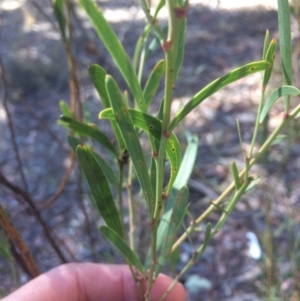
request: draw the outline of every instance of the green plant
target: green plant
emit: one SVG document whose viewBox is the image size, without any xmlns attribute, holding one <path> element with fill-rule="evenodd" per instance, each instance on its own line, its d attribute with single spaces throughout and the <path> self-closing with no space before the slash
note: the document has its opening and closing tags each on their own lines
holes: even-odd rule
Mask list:
<svg viewBox="0 0 300 301">
<path fill-rule="evenodd" d="M 76 134 L 69 137 L 69 142 L 75 151 L 90 187 L 96 205 L 106 225 L 99 228 L 103 235 L 119 250 L 130 267 L 134 278 L 146 277 L 148 286 L 141 299 L 148 300 L 153 282 L 166 264 L 170 254 L 177 250 L 179 246 L 221 204 L 226 204 L 217 224 L 206 223 L 203 242 L 179 274 L 163 297 L 170 291 L 175 283 L 201 256 L 210 240 L 222 227 L 242 196 L 257 184 L 259 179 L 254 179 L 250 173 L 251 167 L 266 154 L 270 146 L 279 141 L 282 129 L 292 120 L 296 118 L 300 110 L 300 105 L 290 112 L 289 96 L 300 96 L 300 91 L 292 85 L 291 50 L 289 11 L 288 1 L 279 1 L 280 50 L 282 59 L 284 84 L 273 91 L 266 100 L 265 91 L 271 75 L 276 49 L 276 39 L 270 40 L 268 30 L 265 37 L 262 60 L 249 63 L 234 70 L 210 83 L 191 98 L 175 116 L 171 118 L 171 110 L 174 90 L 184 54 L 186 18 L 188 7 L 187 1 L 179 0 L 161 0 L 153 10 L 147 0 L 139 0 L 147 21 L 143 34 L 137 43 L 132 64 L 116 35 L 92 0 L 79 0 L 80 4 L 86 12 L 99 36 L 114 60 L 128 87 L 129 93 L 122 93 L 115 79 L 100 66 L 92 65 L 89 69 L 89 74 L 98 92 L 104 107 L 99 115 L 100 119 L 110 119 L 116 143 L 112 143 L 108 136 L 95 126 L 75 119 L 72 111 L 62 102 L 61 107 L 64 115 L 61 119 L 63 125 Z M 206 99 L 224 87 L 255 72 L 263 72 L 262 83 L 262 91 L 253 135 L 249 152 L 243 152 L 245 163 L 244 169 L 239 171 L 234 161 L 231 167 L 234 180 L 223 192 L 199 217 L 194 220 L 178 239 L 176 238 L 179 228 L 188 212 L 188 193 L 187 182 L 195 162 L 197 150 L 197 137 L 190 137 L 185 154 L 182 160 L 180 144 L 174 132 L 176 128 L 188 114 Z M 268 113 L 275 101 L 284 96 L 284 115 L 282 121 L 268 137 L 267 134 L 258 151 L 254 153 L 254 148 L 262 122 L 266 130 Z M 134 207 L 140 199 L 147 209 L 148 229 L 150 240 L 149 250 L 145 258 L 140 258 L 135 233 L 140 221 Z M 152 33 L 160 44 L 165 58 L 157 63 L 149 75 L 145 86 L 141 82 L 149 39 Z M 157 115 L 150 114 L 151 103 L 164 77 L 164 95 Z M 63 1 L 57 0 L 55 6 L 63 39 L 66 39 L 65 29 L 66 25 L 63 10 Z M 98 142 L 107 151 L 106 158 L 97 155 L 96 148 L 83 144 L 81 137 L 89 137 Z M 157 19 L 160 11 L 165 5 L 168 12 L 168 32 L 166 36 Z M 127 188 L 129 223 L 129 230 L 124 223 L 123 188 Z M 133 197 L 133 183 L 138 183 L 141 193 L 139 197 Z M 170 175 L 166 184 L 166 174 L 167 164 L 170 169 Z M 146 148 L 142 142 L 145 138 L 148 144 Z M 239 123 L 238 131 L 241 138 Z M 147 156 L 145 151 L 152 155 Z M 243 142 L 240 137 L 241 147 Z"/>
</svg>

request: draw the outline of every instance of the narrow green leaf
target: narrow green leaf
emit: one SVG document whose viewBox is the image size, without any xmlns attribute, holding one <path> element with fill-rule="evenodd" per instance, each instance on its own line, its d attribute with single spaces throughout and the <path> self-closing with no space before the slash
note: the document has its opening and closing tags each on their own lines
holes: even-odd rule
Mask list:
<svg viewBox="0 0 300 301">
<path fill-rule="evenodd" d="M 89 75 L 101 99 L 104 106 L 104 108 L 109 108 L 110 106 L 109 98 L 107 94 L 105 83 L 106 71 L 100 66 L 96 64 L 92 64 L 88 69 Z"/>
<path fill-rule="evenodd" d="M 157 16 L 160 11 L 165 5 L 165 0 L 159 0 L 161 1 L 157 4 L 153 18 L 156 19 Z"/>
<path fill-rule="evenodd" d="M 232 170 L 233 177 L 234 179 L 236 191 L 237 190 L 239 189 L 241 185 L 239 175 L 239 173 L 235 162 L 233 161 L 231 166 Z"/>
<path fill-rule="evenodd" d="M 172 246 L 175 241 L 178 229 L 181 224 L 186 213 L 187 205 L 188 193 L 188 189 L 186 185 L 177 193 L 171 216 L 170 222 L 165 222 L 164 224 L 166 227 L 165 231 L 159 231 L 163 228 L 159 228 L 158 232 L 158 236 L 162 236 L 164 234 L 163 240 L 159 237 L 157 238 L 163 242 L 160 254 L 158 258 L 158 263 L 156 269 L 156 276 L 159 274 L 166 263 Z"/>
<path fill-rule="evenodd" d="M 198 148 L 198 137 L 189 133 L 187 133 L 187 142 L 188 142 L 187 146 L 178 174 L 174 183 L 173 187 L 177 189 L 180 189 L 187 184 L 190 177 L 195 164 Z"/>
<path fill-rule="evenodd" d="M 70 117 L 72 117 L 72 114 L 68 106 L 65 101 L 61 100 L 60 102 L 59 100 L 59 106 L 61 111 L 63 115 Z"/>
<path fill-rule="evenodd" d="M 269 47 L 270 41 L 270 39 L 269 30 L 266 30 L 265 38 L 264 41 L 263 54 L 262 59 L 265 60 L 266 54 Z"/>
<path fill-rule="evenodd" d="M 86 177 L 93 196 L 94 201 L 99 212 L 103 218 L 106 223 L 108 227 L 112 228 L 119 236 L 123 237 L 123 230 L 116 206 L 111 193 L 106 177 L 102 170 L 97 161 L 90 150 L 86 146 L 82 145 L 78 146 L 76 151 L 78 159 Z"/>
<path fill-rule="evenodd" d="M 56 18 L 58 22 L 59 28 L 63 41 L 66 42 L 67 38 L 66 37 L 66 25 L 64 13 L 64 4 L 65 0 L 54 0 L 53 4 L 54 12 Z"/>
<path fill-rule="evenodd" d="M 154 67 L 147 81 L 143 91 L 145 100 L 147 106 L 149 106 L 149 105 L 153 99 L 154 95 L 155 95 L 157 90 L 159 86 L 163 75 L 165 70 L 165 62 L 164 60 L 160 60 Z"/>
<path fill-rule="evenodd" d="M 262 123 L 264 119 L 268 113 L 270 109 L 276 101 L 278 99 L 281 97 L 286 96 L 300 96 L 300 90 L 292 86 L 285 85 L 278 88 L 274 91 L 272 93 L 265 102 L 262 110 L 260 116 L 259 122 Z"/>
<path fill-rule="evenodd" d="M 181 18 L 176 20 L 176 26 L 178 26 L 177 33 L 178 31 L 177 52 L 175 66 L 175 81 L 178 76 L 184 57 L 185 36 L 186 26 L 186 18 Z"/>
<path fill-rule="evenodd" d="M 180 122 L 196 107 L 204 100 L 218 91 L 222 88 L 244 77 L 259 71 L 267 70 L 266 69 L 271 67 L 270 63 L 265 61 L 257 61 L 245 65 L 236 69 L 217 79 L 212 82 L 205 87 L 194 96 L 176 115 L 172 121 L 170 125 L 170 130 L 173 130 L 176 125 Z"/>
<path fill-rule="evenodd" d="M 115 62 L 129 87 L 138 106 L 142 111 L 146 111 L 146 106 L 141 88 L 138 81 L 137 77 L 135 73 L 128 57 L 122 45 L 118 39 L 115 33 L 109 24 L 104 17 L 102 13 L 96 5 L 93 0 L 79 0 L 79 2 L 87 14 L 96 31 L 110 54 Z"/>
<path fill-rule="evenodd" d="M 111 106 L 107 92 L 105 83 L 106 71 L 100 66 L 95 64 L 90 66 L 89 71 L 89 75 L 101 99 L 105 108 L 110 108 Z M 112 120 L 111 119 L 111 123 L 117 142 L 118 142 L 119 150 L 121 151 L 125 149 L 125 144 L 123 140 L 122 136 L 116 122 Z"/>
<path fill-rule="evenodd" d="M 170 178 L 167 187 L 166 193 L 169 194 L 178 174 L 179 170 L 180 170 L 182 158 L 181 149 L 179 142 L 176 136 L 172 133 L 172 134 L 168 140 L 167 146 L 166 148 L 166 152 L 170 162 L 171 172 Z"/>
<path fill-rule="evenodd" d="M 113 187 L 117 187 L 118 183 L 116 176 L 111 167 L 105 160 L 96 153 L 94 152 L 92 152 L 97 161 L 99 165 L 106 177 L 109 183 L 113 185 Z M 75 137 L 71 136 L 68 136 L 68 142 L 71 147 L 76 154 L 76 152 L 77 146 L 82 144 L 80 140 Z"/>
<path fill-rule="evenodd" d="M 257 186 L 260 180 L 260 178 L 255 178 L 257 179 L 251 179 L 251 182 L 250 183 L 247 187 L 245 191 L 246 192 L 250 191 L 252 189 L 256 186 Z"/>
<path fill-rule="evenodd" d="M 116 176 L 116 171 L 113 171 L 111 167 L 107 162 L 106 160 L 105 160 L 100 156 L 96 153 L 93 152 L 93 154 L 97 161 L 99 165 L 106 177 L 108 181 L 112 186 L 116 188 L 118 185 L 118 180 Z"/>
<path fill-rule="evenodd" d="M 151 27 L 153 33 L 158 37 L 161 42 L 164 40 L 164 35 L 158 23 L 159 22 L 155 22 L 156 17 L 154 14 L 153 18 L 150 12 L 150 2 L 146 0 L 139 0 L 139 2 L 140 6 L 143 11 L 146 18 L 147 22 Z M 157 5 L 160 6 L 160 4 Z"/>
<path fill-rule="evenodd" d="M 278 17 L 279 33 L 280 49 L 280 53 L 282 61 L 283 77 L 283 85 L 292 85 L 292 55 L 291 30 L 290 11 L 289 0 L 278 0 Z M 284 96 L 284 102 L 285 112 L 288 112 L 289 108 L 289 96 Z"/>
<path fill-rule="evenodd" d="M 133 68 L 135 71 L 137 75 L 138 72 L 138 67 L 140 55 L 144 44 L 144 36 L 146 29 L 145 30 L 143 35 L 139 37 L 135 47 L 135 49 L 133 57 Z M 150 30 L 151 29 L 150 26 L 146 27 Z"/>
<path fill-rule="evenodd" d="M 106 226 L 102 226 L 101 225 L 100 230 L 111 243 L 117 248 L 130 264 L 137 268 L 141 273 L 144 277 L 145 275 L 145 271 L 140 261 L 136 255 L 130 248 L 121 236 L 112 229 Z"/>
<path fill-rule="evenodd" d="M 197 258 L 195 260 L 197 261 L 201 257 L 205 250 L 212 236 L 211 229 L 211 223 L 207 223 L 206 227 L 205 232 L 204 240 L 200 248 L 199 249 L 199 253 L 198 251 Z"/>
<path fill-rule="evenodd" d="M 142 148 L 140 143 L 139 138 L 134 127 L 131 116 L 128 109 L 125 105 L 123 101 L 121 93 L 116 83 L 112 77 L 107 75 L 106 78 L 106 84 L 108 93 L 114 114 L 125 143 L 128 152 L 132 161 L 135 171 L 140 183 L 141 187 L 143 191 L 148 210 L 149 220 L 152 216 L 152 214 L 154 201 L 151 183 L 149 174 Z"/>
<path fill-rule="evenodd" d="M 205 245 L 204 249 L 205 249 L 211 237 L 211 223 L 207 223 L 206 227 L 204 240 L 203 244 Z"/>
<path fill-rule="evenodd" d="M 96 125 L 88 125 L 84 123 L 78 121 L 70 117 L 66 116 L 61 116 L 61 120 L 67 123 L 69 128 L 74 131 L 78 133 L 83 134 L 89 137 L 94 139 L 113 154 L 116 158 L 118 157 L 118 153 L 114 146 L 110 141 L 106 135 L 98 129 Z"/>
<path fill-rule="evenodd" d="M 133 125 L 149 133 L 157 139 L 160 140 L 161 132 L 161 121 L 151 115 L 142 112 L 134 109 L 128 108 L 128 110 L 132 119 Z M 105 109 L 99 113 L 99 118 L 113 120 L 116 118 L 112 109 Z"/>
<path fill-rule="evenodd" d="M 289 136 L 285 135 L 278 135 L 273 141 L 270 145 L 271 146 L 278 144 L 284 140 Z"/>
<path fill-rule="evenodd" d="M 268 83 L 271 76 L 273 70 L 273 66 L 275 57 L 276 49 L 277 42 L 275 38 L 273 38 L 270 43 L 269 47 L 268 48 L 264 59 L 271 64 L 271 67 L 267 69 L 264 71 L 263 82 L 263 89 L 265 89 Z"/>
<path fill-rule="evenodd" d="M 189 179 L 194 165 L 197 154 L 198 146 L 198 137 L 189 135 L 187 136 L 188 140 L 188 144 L 177 176 L 175 181 L 173 187 L 167 186 L 172 188 L 170 192 L 168 190 L 169 196 L 166 205 L 165 212 L 161 219 L 158 230 L 157 246 L 157 250 L 160 250 L 164 240 L 169 225 L 172 212 L 178 192 L 187 185 Z"/>
<path fill-rule="evenodd" d="M 129 111 L 134 126 L 141 129 L 155 137 L 159 142 L 161 137 L 161 127 L 162 122 L 156 118 L 143 112 L 128 108 L 128 113 Z M 182 156 L 181 152 L 181 148 L 178 139 L 173 132 L 167 142 L 166 152 L 170 162 L 171 172 L 170 178 L 167 191 L 169 191 L 173 184 L 177 176 L 181 163 Z M 114 115 L 111 109 L 106 109 L 99 113 L 99 118 L 114 119 Z"/>
</svg>

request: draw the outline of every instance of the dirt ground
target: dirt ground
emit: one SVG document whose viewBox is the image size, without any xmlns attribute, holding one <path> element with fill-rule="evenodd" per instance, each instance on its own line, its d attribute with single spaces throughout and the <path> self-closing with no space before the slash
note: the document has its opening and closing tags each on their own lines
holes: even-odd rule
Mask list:
<svg viewBox="0 0 300 301">
<path fill-rule="evenodd" d="M 68 69 L 65 52 L 58 33 L 51 23 L 54 19 L 49 1 L 5 1 L 0 4 L 1 14 L 0 53 L 8 83 L 8 107 L 12 117 L 16 143 L 18 147 L 27 185 L 22 180 L 8 125 L 8 118 L 4 108 L 0 105 L 0 132 L 2 139 L 0 146 L 0 171 L 10 182 L 27 191 L 39 208 L 52 197 L 64 176 L 69 163 L 69 153 L 67 141 L 67 131 L 56 123 L 61 113 L 57 101 L 69 99 L 68 78 Z M 189 300 L 214 301 L 255 301 L 264 300 L 267 291 L 268 265 L 267 257 L 269 250 L 273 250 L 276 281 L 278 282 L 275 300 L 293 300 L 291 294 L 298 291 L 293 282 L 300 277 L 298 244 L 300 211 L 299 180 L 300 156 L 299 121 L 295 121 L 286 131 L 290 138 L 270 150 L 268 165 L 257 164 L 253 169 L 252 175 L 261 178 L 258 188 L 245 196 L 224 227 L 213 240 L 201 259 L 181 280 L 189 292 Z M 261 59 L 263 43 L 266 29 L 270 30 L 270 36 L 278 38 L 276 1 L 248 1 L 212 0 L 202 1 L 192 0 L 189 9 L 184 63 L 176 86 L 175 97 L 172 108 L 174 113 L 192 96 L 212 80 L 237 67 L 248 62 Z M 199 136 L 199 147 L 196 165 L 190 183 L 190 212 L 195 217 L 202 213 L 214 198 L 219 195 L 232 179 L 229 166 L 234 160 L 241 169 L 244 164 L 237 133 L 236 118 L 240 123 L 245 149 L 249 146 L 260 94 L 260 74 L 255 74 L 227 87 L 210 98 L 186 118 L 185 124 L 177 129 L 178 138 L 185 144 L 185 130 Z M 67 261 L 122 262 L 115 251 L 96 230 L 100 223 L 98 217 L 89 201 L 89 194 L 76 165 L 63 192 L 54 204 L 41 211 L 41 215 L 60 243 Z M 98 124 L 97 116 L 102 107 L 87 75 L 87 67 L 93 63 L 100 64 L 119 81 L 120 76 L 108 55 L 80 11 L 75 22 L 74 50 L 80 81 L 80 94 L 85 106 L 86 118 Z M 45 271 L 62 263 L 45 237 L 44 231 L 20 195 L 5 185 L 0 185 L 0 201 L 28 244 L 41 270 Z M 142 31 L 144 22 L 134 0 L 98 1 L 128 53 L 132 57 L 135 43 Z M 10 264 L 0 256 L 0 296 L 28 280 L 28 276 L 18 267 L 14 278 Z M 180 250 L 181 255 L 175 271 L 180 269 L 203 239 L 203 232 L 193 234 L 193 244 L 185 241 Z M 248 241 L 245 233 L 250 231 L 257 235 L 264 252 L 262 259 L 256 260 L 248 256 Z M 280 105 L 270 112 L 270 129 L 274 128 L 280 119 L 282 109 Z M 271 88 L 281 82 L 280 61 L 277 54 L 274 75 L 271 80 Z M 299 35 L 296 19 L 292 17 L 293 31 L 293 44 L 298 43 Z M 143 78 L 161 55 L 157 50 L 150 59 Z M 221 211 L 217 210 L 208 220 L 215 223 Z M 162 95 L 160 91 L 153 107 L 154 112 Z M 295 73 L 298 69 L 297 53 L 295 52 Z M 272 233 L 272 240 L 264 240 L 268 233 Z M 97 51 L 90 51 L 90 42 Z M 0 85 L 3 92 L 3 81 Z"/>
</svg>

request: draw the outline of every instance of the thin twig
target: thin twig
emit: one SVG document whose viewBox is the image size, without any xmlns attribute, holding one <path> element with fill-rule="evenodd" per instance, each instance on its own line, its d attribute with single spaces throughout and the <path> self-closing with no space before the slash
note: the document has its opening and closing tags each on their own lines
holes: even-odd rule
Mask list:
<svg viewBox="0 0 300 301">
<path fill-rule="evenodd" d="M 71 23 L 71 12 L 76 17 L 73 9 L 72 8 L 72 4 L 70 0 L 66 1 L 67 12 L 66 16 L 68 32 L 69 33 L 68 40 L 64 44 L 65 50 L 67 54 L 69 69 L 70 74 L 69 78 L 70 78 L 69 82 L 70 90 L 70 106 L 72 113 L 74 113 L 74 116 L 78 115 L 79 120 L 82 120 L 83 116 L 83 111 L 82 106 L 80 100 L 80 92 L 78 80 L 76 73 L 76 66 L 74 56 L 73 57 L 71 46 L 72 48 L 73 32 L 73 26 Z M 28 0 L 37 10 L 44 18 L 50 22 L 56 32 L 60 32 L 60 31 L 56 23 L 52 20 L 41 6 L 36 1 L 32 0 Z M 51 2 L 50 1 L 50 6 L 53 6 Z M 76 110 L 78 114 L 75 114 Z"/>
<path fill-rule="evenodd" d="M 35 204 L 28 193 L 26 191 L 12 183 L 3 175 L 1 171 L 0 172 L 0 184 L 1 184 L 6 187 L 13 191 L 15 193 L 22 196 L 33 213 L 38 221 L 41 225 L 51 245 L 56 252 L 58 256 L 63 263 L 65 263 L 68 261 L 55 240 L 53 236 L 53 234 L 48 226 L 42 217 Z"/>
<path fill-rule="evenodd" d="M 28 186 L 23 167 L 22 163 L 18 146 L 16 140 L 16 136 L 13 123 L 13 120 L 9 110 L 8 103 L 8 91 L 7 87 L 8 87 L 5 70 L 1 57 L 0 58 L 0 67 L 1 77 L 3 84 L 3 105 L 7 116 L 7 120 L 8 126 L 11 136 L 12 143 L 15 154 L 19 172 L 21 176 L 23 187 L 27 192 L 28 190 Z"/>
<path fill-rule="evenodd" d="M 70 162 L 68 167 L 66 170 L 65 174 L 60 183 L 54 195 L 44 202 L 39 204 L 37 207 L 39 211 L 41 211 L 53 205 L 57 200 L 64 190 L 65 187 L 68 181 L 74 166 L 75 160 L 74 152 L 72 151 L 71 151 L 69 156 L 69 160 Z"/>
<path fill-rule="evenodd" d="M 41 273 L 36 262 L 35 261 L 25 242 L 17 229 L 16 229 L 6 213 L 3 207 L 0 204 L 0 224 L 7 234 L 7 235 L 12 243 L 16 249 L 17 252 L 20 256 L 20 258 L 23 263 L 26 267 L 26 269 L 31 277 L 33 278 L 37 277 Z"/>
<path fill-rule="evenodd" d="M 57 25 L 49 16 L 41 6 L 40 4 L 33 0 L 28 0 L 29 3 L 33 5 L 36 9 L 45 19 L 46 20 L 50 23 L 55 31 L 59 32 L 59 29 Z M 50 6 L 52 6 L 52 3 L 49 1 Z"/>
</svg>

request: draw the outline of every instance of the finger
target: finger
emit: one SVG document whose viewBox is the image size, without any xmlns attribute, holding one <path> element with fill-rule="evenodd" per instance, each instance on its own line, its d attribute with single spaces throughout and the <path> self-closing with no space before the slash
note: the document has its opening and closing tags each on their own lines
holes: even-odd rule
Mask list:
<svg viewBox="0 0 300 301">
<path fill-rule="evenodd" d="M 129 269 L 127 265 L 108 265 L 87 263 L 69 264 L 58 267 L 34 279 L 11 295 L 1 300 L 4 301 L 51 301 L 55 300 L 68 301 L 101 301 L 112 300 L 116 301 L 127 300 L 129 301 L 138 300 L 137 289 Z M 154 301 L 159 299 L 173 280 L 165 275 L 160 275 L 154 283 L 151 298 Z M 168 301 L 184 301 L 186 296 L 184 289 L 179 283 L 171 292 L 165 300 Z"/>
</svg>

